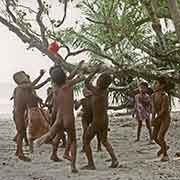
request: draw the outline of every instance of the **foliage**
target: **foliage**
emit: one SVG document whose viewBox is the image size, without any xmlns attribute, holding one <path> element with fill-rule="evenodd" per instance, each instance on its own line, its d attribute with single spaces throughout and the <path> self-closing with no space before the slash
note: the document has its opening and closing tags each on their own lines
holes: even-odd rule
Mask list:
<svg viewBox="0 0 180 180">
<path fill-rule="evenodd" d="M 74 66 L 66 61 L 70 56 L 74 56 L 84 52 L 89 60 L 88 64 L 95 64 L 100 62 L 106 64 L 108 70 L 110 69 L 113 75 L 114 79 L 112 86 L 112 92 L 110 95 L 113 103 L 126 103 L 127 97 L 133 88 L 137 87 L 138 79 L 149 81 L 151 86 L 154 79 L 161 75 L 165 76 L 175 87 L 171 94 L 179 97 L 180 93 L 178 89 L 180 82 L 179 70 L 180 66 L 180 46 L 178 30 L 178 18 L 174 19 L 173 13 L 171 9 L 172 1 L 156 0 L 110 0 L 93 0 L 69 1 L 65 0 L 53 1 L 54 0 L 44 1 L 38 0 L 28 4 L 28 1 L 16 0 L 2 0 L 0 11 L 0 22 L 6 26 L 12 31 L 25 43 L 29 45 L 28 49 L 32 48 L 36 48 L 44 54 L 48 55 L 53 62 L 62 64 L 68 71 L 72 70 Z M 47 51 L 48 43 L 53 40 L 59 41 L 67 51 L 66 57 L 58 56 L 54 56 Z M 68 7 L 73 4 L 75 9 L 81 11 L 81 19 L 76 21 L 74 26 L 65 26 L 67 16 L 69 12 Z M 63 10 L 63 15 L 60 17 L 53 16 L 54 8 Z M 178 0 L 176 9 L 178 13 L 180 5 L 180 1 Z M 81 89 L 82 85 L 76 89 Z M 123 86 L 125 90 L 120 90 Z"/>
</svg>

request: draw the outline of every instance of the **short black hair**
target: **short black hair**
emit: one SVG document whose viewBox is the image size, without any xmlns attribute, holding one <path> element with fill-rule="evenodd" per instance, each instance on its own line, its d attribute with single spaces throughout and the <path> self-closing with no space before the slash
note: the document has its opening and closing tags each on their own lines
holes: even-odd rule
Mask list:
<svg viewBox="0 0 180 180">
<path fill-rule="evenodd" d="M 144 87 L 148 88 L 148 83 L 146 82 L 142 82 L 141 81 L 140 86 L 144 86 Z"/>
<path fill-rule="evenodd" d="M 49 71 L 50 77 L 51 75 L 52 82 L 58 85 L 59 86 L 60 86 L 64 84 L 65 84 L 66 78 L 66 74 L 65 73 L 62 69 L 60 65 L 56 65 L 56 66 L 51 67 Z"/>
</svg>

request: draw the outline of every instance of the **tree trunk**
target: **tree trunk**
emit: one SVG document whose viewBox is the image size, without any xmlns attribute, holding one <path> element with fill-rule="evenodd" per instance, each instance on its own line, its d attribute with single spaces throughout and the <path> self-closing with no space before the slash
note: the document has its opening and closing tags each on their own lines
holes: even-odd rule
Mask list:
<svg viewBox="0 0 180 180">
<path fill-rule="evenodd" d="M 175 27 L 176 33 L 179 43 L 180 43 L 180 13 L 177 2 L 176 0 L 168 0 L 168 5 L 171 16 Z"/>
</svg>

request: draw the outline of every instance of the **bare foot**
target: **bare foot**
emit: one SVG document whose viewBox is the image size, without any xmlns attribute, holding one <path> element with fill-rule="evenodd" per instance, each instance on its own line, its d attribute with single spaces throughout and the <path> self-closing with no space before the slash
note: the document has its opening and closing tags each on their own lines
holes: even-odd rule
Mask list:
<svg viewBox="0 0 180 180">
<path fill-rule="evenodd" d="M 157 153 L 157 156 L 160 157 L 163 152 L 161 148 Z M 168 145 L 167 147 L 167 151 L 168 151 L 170 147 Z"/>
<path fill-rule="evenodd" d="M 93 165 L 87 165 L 85 166 L 84 166 L 80 169 L 85 170 L 96 170 L 96 167 Z"/>
<path fill-rule="evenodd" d="M 18 155 L 18 158 L 23 161 L 28 162 L 32 161 L 31 160 L 31 159 L 23 155 Z"/>
<path fill-rule="evenodd" d="M 139 142 L 141 140 L 137 139 L 133 142 Z"/>
<path fill-rule="evenodd" d="M 110 159 L 106 159 L 105 162 L 110 162 L 112 160 Z"/>
<path fill-rule="evenodd" d="M 78 173 L 78 170 L 74 167 L 72 167 L 71 172 L 74 173 Z"/>
<path fill-rule="evenodd" d="M 118 160 L 117 159 L 113 161 L 112 160 L 112 164 L 108 167 L 111 168 L 117 168 L 119 164 Z"/>
<path fill-rule="evenodd" d="M 71 161 L 72 161 L 72 157 L 68 155 L 66 155 L 64 154 L 63 158 L 68 160 Z"/>
<path fill-rule="evenodd" d="M 58 158 L 58 156 L 57 155 L 53 155 L 49 158 L 53 161 L 56 162 L 62 162 L 62 159 Z"/>
<path fill-rule="evenodd" d="M 163 156 L 160 161 L 165 162 L 169 160 L 169 159 L 168 155 L 164 156 Z"/>
</svg>

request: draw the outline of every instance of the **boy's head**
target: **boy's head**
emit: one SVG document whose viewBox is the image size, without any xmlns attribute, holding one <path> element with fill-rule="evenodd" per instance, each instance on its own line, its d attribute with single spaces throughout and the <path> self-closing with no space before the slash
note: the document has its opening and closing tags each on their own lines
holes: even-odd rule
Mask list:
<svg viewBox="0 0 180 180">
<path fill-rule="evenodd" d="M 64 84 L 65 84 L 66 79 L 66 75 L 64 71 L 62 70 L 61 66 L 58 65 L 56 66 L 51 67 L 49 73 L 53 83 L 54 83 L 59 86 L 63 85 Z"/>
<path fill-rule="evenodd" d="M 155 88 L 154 86 L 155 90 L 161 90 L 159 89 L 165 90 L 167 87 L 167 82 L 165 77 L 160 77 L 156 80 L 155 84 Z"/>
<path fill-rule="evenodd" d="M 23 71 L 18 71 L 20 72 L 16 72 L 13 76 L 14 81 L 18 84 L 16 85 L 19 85 L 23 83 L 29 83 L 30 82 L 30 78 L 29 75 L 28 75 Z"/>
<path fill-rule="evenodd" d="M 143 93 L 147 92 L 148 90 L 148 83 L 144 82 L 141 82 L 139 85 L 139 91 Z"/>
<path fill-rule="evenodd" d="M 107 89 L 108 87 L 112 82 L 112 76 L 111 78 L 110 74 L 106 73 L 102 73 L 97 80 L 96 84 L 98 88 L 103 89 Z"/>
</svg>

